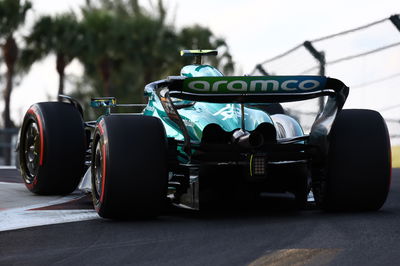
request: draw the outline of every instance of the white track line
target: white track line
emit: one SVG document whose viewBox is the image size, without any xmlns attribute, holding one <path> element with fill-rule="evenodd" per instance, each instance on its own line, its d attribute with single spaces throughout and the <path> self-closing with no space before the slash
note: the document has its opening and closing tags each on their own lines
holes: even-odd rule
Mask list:
<svg viewBox="0 0 400 266">
<path fill-rule="evenodd" d="M 94 210 L 50 210 L 46 211 L 40 210 L 42 211 L 13 211 L 15 212 L 5 211 L 0 213 L 0 231 L 6 231 L 19 229 L 39 226 L 72 222 L 83 221 L 87 220 L 98 219 L 99 217 Z"/>
<path fill-rule="evenodd" d="M 0 231 L 5 231 L 18 229 L 38 226 L 72 222 L 96 219 L 100 218 L 94 210 L 29 210 L 32 209 L 41 208 L 45 207 L 69 202 L 84 197 L 81 193 L 75 193 L 65 197 L 44 203 L 21 207 L 8 209 L 0 211 Z"/>
<path fill-rule="evenodd" d="M 17 169 L 16 166 L 10 166 L 0 165 L 0 170 L 4 169 L 7 170 L 16 170 Z"/>
</svg>

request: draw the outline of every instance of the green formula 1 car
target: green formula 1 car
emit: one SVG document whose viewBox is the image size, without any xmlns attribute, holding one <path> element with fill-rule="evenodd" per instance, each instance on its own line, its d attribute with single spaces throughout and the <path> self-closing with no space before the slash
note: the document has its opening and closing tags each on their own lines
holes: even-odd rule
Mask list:
<svg viewBox="0 0 400 266">
<path fill-rule="evenodd" d="M 217 55 L 215 50 L 184 50 L 181 55 L 196 57 L 196 64 L 184 66 L 179 76 L 171 76 L 164 80 L 152 82 L 145 87 L 144 93 L 149 99 L 142 113 L 112 113 L 111 108 L 118 106 L 133 106 L 129 104 L 117 104 L 114 97 L 92 99 L 91 106 L 105 108 L 105 113 L 95 121 L 84 122 L 81 105 L 74 99 L 60 94 L 61 102 L 45 102 L 32 105 L 26 113 L 20 134 L 19 146 L 21 174 L 28 189 L 36 194 L 68 194 L 79 187 L 91 191 L 95 208 L 99 215 L 106 218 L 123 218 L 159 215 L 167 201 L 179 206 L 195 209 L 247 203 L 257 199 L 262 192 L 291 193 L 296 204 L 300 207 L 306 205 L 308 193 L 312 190 L 317 206 L 328 211 L 367 211 L 380 209 L 388 194 L 391 176 L 391 159 L 390 140 L 385 122 L 379 113 L 369 110 L 342 110 L 350 89 L 339 80 L 320 76 L 224 76 L 216 68 L 201 63 L 202 56 Z M 284 114 L 280 103 L 306 100 L 324 96 L 328 99 L 313 124 L 309 134 L 304 134 L 302 127 L 294 118 Z"/>
</svg>

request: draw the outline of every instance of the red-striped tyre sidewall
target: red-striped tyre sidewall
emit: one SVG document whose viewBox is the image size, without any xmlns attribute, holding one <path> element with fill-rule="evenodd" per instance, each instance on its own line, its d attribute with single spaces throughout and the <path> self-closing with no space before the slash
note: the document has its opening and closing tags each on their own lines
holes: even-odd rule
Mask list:
<svg viewBox="0 0 400 266">
<path fill-rule="evenodd" d="M 164 205 L 166 200 L 168 174 L 167 169 L 167 143 L 164 126 L 159 118 L 137 115 L 122 115 L 114 114 L 100 118 L 94 133 L 94 140 L 92 150 L 92 195 L 95 208 L 99 215 L 104 218 L 121 219 L 158 216 Z M 96 178 L 101 171 L 101 186 L 99 184 L 100 194 L 96 186 Z M 101 162 L 96 158 L 101 154 Z M 95 171 L 101 166 L 102 170 Z"/>
<path fill-rule="evenodd" d="M 24 118 L 20 133 L 19 149 L 20 169 L 26 187 L 31 191 L 38 194 L 49 195 L 61 195 L 70 193 L 75 190 L 84 172 L 85 151 L 87 146 L 83 120 L 80 113 L 73 105 L 59 102 L 45 102 L 32 105 L 28 110 Z M 30 181 L 27 177 L 28 169 L 26 162 L 24 151 L 24 147 L 27 127 L 33 122 L 36 123 L 39 129 L 40 145 L 40 154 L 39 165 L 36 176 Z"/>
</svg>

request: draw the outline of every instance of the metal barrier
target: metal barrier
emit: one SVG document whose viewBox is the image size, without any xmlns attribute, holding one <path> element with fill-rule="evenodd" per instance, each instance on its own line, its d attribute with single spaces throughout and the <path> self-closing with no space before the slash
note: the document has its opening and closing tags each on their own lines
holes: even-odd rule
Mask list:
<svg viewBox="0 0 400 266">
<path fill-rule="evenodd" d="M 383 115 L 387 123 L 393 146 L 400 145 L 400 103 L 396 99 L 400 82 L 400 73 L 397 65 L 387 63 L 397 61 L 400 50 L 400 43 L 397 38 L 400 31 L 400 15 L 397 14 L 354 28 L 303 42 L 284 52 L 263 61 L 256 65 L 250 75 L 320 75 L 324 74 L 344 81 L 350 88 L 350 93 L 347 102 L 356 108 L 375 109 Z M 286 106 L 285 110 L 292 109 L 287 112 L 297 117 L 308 132 L 317 112 L 321 109 L 323 98 L 319 101 L 300 103 L 296 103 Z M 367 45 L 354 45 L 362 43 Z M 374 40 L 372 43 L 366 40 Z"/>
<path fill-rule="evenodd" d="M 313 112 L 301 111 L 294 109 L 285 109 L 286 113 L 296 118 L 300 123 L 303 127 L 304 130 L 307 135 L 311 129 L 311 126 L 315 119 L 317 115 L 317 112 Z M 387 125 L 391 141 L 391 145 L 394 146 L 399 146 L 400 144 L 400 120 L 395 119 L 385 118 L 385 121 Z"/>
<path fill-rule="evenodd" d="M 0 129 L 0 165 L 16 165 L 18 160 L 16 151 L 16 147 L 19 129 L 17 128 L 10 128 L 6 129 L 2 128 L 4 129 Z"/>
</svg>

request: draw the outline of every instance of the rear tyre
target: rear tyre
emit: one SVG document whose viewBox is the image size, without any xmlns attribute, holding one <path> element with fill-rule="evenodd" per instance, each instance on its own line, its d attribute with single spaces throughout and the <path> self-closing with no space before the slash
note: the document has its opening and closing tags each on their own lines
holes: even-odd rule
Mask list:
<svg viewBox="0 0 400 266">
<path fill-rule="evenodd" d="M 79 183 L 84 171 L 84 160 L 86 143 L 84 129 L 84 123 L 81 115 L 77 109 L 70 104 L 57 102 L 45 102 L 32 105 L 25 115 L 21 129 L 19 143 L 19 151 L 20 169 L 23 180 L 28 189 L 35 193 L 45 195 L 68 194 L 75 190 Z"/>
<path fill-rule="evenodd" d="M 165 203 L 167 191 L 167 142 L 164 127 L 160 119 L 154 117 L 133 115 L 112 115 L 103 117 L 97 126 L 94 136 L 94 143 L 92 153 L 92 195 L 95 208 L 99 215 L 104 218 L 123 219 L 135 217 L 153 217 L 159 215 Z"/>
<path fill-rule="evenodd" d="M 372 211 L 379 210 L 386 200 L 389 190 L 391 178 L 391 159 L 390 140 L 385 121 L 378 112 L 370 110 L 343 110 L 338 116 L 335 121 L 329 136 L 329 149 L 325 173 L 325 177 L 323 189 L 317 190 L 321 193 L 316 199 L 318 204 L 324 209 L 330 211 Z"/>
</svg>

